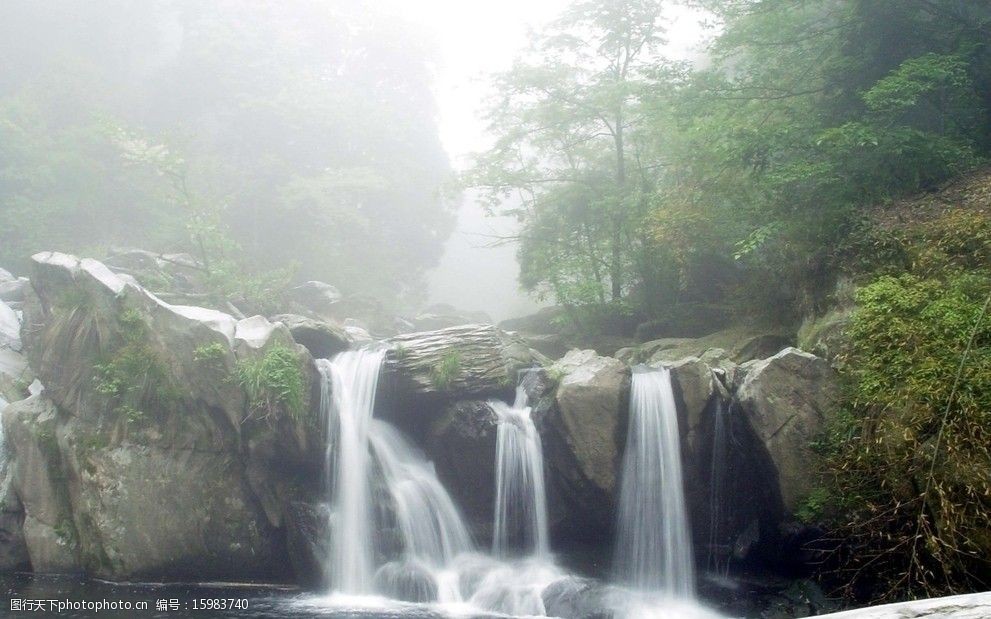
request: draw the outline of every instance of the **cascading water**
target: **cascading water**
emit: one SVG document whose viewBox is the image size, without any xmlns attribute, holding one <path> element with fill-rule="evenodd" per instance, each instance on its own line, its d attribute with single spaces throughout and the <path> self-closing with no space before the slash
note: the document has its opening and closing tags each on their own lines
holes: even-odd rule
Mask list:
<svg viewBox="0 0 991 619">
<path fill-rule="evenodd" d="M 728 570 L 729 560 L 721 565 L 718 550 L 721 539 L 721 531 L 724 515 L 724 501 L 725 479 L 728 463 L 728 407 L 720 400 L 714 413 L 713 438 L 710 466 L 709 489 L 709 540 L 707 554 L 707 569 L 713 572 L 718 572 L 722 569 Z"/>
<path fill-rule="evenodd" d="M 682 598 L 694 598 L 694 580 L 692 555 L 683 488 L 677 415 L 669 369 L 634 368 L 631 391 L 629 424 L 624 458 L 615 561 L 615 571 L 619 580 L 637 589 Z"/>
<path fill-rule="evenodd" d="M 445 569 L 460 555 L 474 550 L 469 533 L 454 503 L 439 481 L 432 465 L 390 424 L 373 418 L 378 377 L 386 353 L 381 348 L 342 352 L 330 361 L 321 360 L 319 364 L 322 376 L 322 406 L 327 422 L 327 446 L 326 457 L 328 492 L 331 501 L 330 554 L 325 566 L 330 590 L 351 594 L 369 594 L 376 587 L 376 572 L 382 567 L 375 562 L 376 537 L 386 521 L 395 526 L 401 539 L 401 556 L 393 556 L 386 573 L 400 580 L 408 576 L 407 566 L 426 571 L 439 585 Z M 457 600 L 460 594 L 449 584 L 437 593 L 443 600 Z"/>
<path fill-rule="evenodd" d="M 525 376 L 512 406 L 496 401 L 490 403 L 498 418 L 494 552 L 499 558 L 477 554 L 459 511 L 438 479 L 432 464 L 394 426 L 373 417 L 378 376 L 386 353 L 379 348 L 345 352 L 318 363 L 322 376 L 322 406 L 327 425 L 327 490 L 330 503 L 330 545 L 325 566 L 330 590 L 339 594 L 330 598 L 347 605 L 382 604 L 367 594 L 378 593 L 409 601 L 437 602 L 456 612 L 494 612 L 511 616 L 546 615 L 543 594 L 551 584 L 572 578 L 555 565 L 550 554 L 541 443 L 527 404 Z M 677 426 L 667 374 L 638 374 L 634 381 L 631 428 L 624 483 L 622 518 L 633 525 L 620 538 L 619 555 L 635 558 L 626 580 L 643 589 L 655 586 L 649 575 L 662 570 L 680 584 L 659 583 L 657 587 L 691 596 L 691 572 L 678 470 L 663 455 L 677 454 Z M 611 592 L 598 599 L 624 617 L 655 616 L 702 617 L 697 606 L 676 606 L 666 602 L 661 616 L 652 602 L 630 594 L 613 599 Z M 658 488 L 675 489 L 682 520 L 660 533 L 650 531 L 652 523 L 674 522 Z M 662 537 L 684 551 L 683 565 L 663 565 L 654 552 Z M 644 542 L 652 549 L 648 554 L 629 551 Z M 668 535 L 668 529 L 681 532 L 682 537 Z"/>
<path fill-rule="evenodd" d="M 525 386 L 522 381 L 516 390 L 515 401 L 511 406 L 497 399 L 489 402 L 498 419 L 496 461 L 496 495 L 494 520 L 493 553 L 499 557 L 507 557 L 516 552 L 539 557 L 549 557 L 548 526 L 541 439 L 532 419 Z"/>
<path fill-rule="evenodd" d="M 370 502 L 371 490 L 369 467 L 368 432 L 374 408 L 378 379 L 385 352 L 379 348 L 342 352 L 329 361 L 322 360 L 319 366 L 323 377 L 321 406 L 325 415 L 327 432 L 326 475 L 333 519 L 329 560 L 327 564 L 328 585 L 333 590 L 355 594 L 369 593 L 372 589 L 373 573 L 373 515 Z"/>
<path fill-rule="evenodd" d="M 374 455 L 393 503 L 394 515 L 403 538 L 405 552 L 408 559 L 416 560 L 433 569 L 439 569 L 449 565 L 458 556 L 473 550 L 470 535 L 454 503 L 437 478 L 433 465 L 392 426 L 385 422 L 373 419 L 369 438 Z"/>
</svg>

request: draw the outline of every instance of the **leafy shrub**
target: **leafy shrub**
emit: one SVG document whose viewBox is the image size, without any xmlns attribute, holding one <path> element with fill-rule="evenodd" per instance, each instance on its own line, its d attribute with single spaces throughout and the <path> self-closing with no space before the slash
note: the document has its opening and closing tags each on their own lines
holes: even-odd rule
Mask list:
<svg viewBox="0 0 991 619">
<path fill-rule="evenodd" d="M 94 365 L 95 373 L 94 379 L 96 391 L 108 397 L 115 414 L 131 423 L 138 422 L 146 418 L 146 409 L 153 408 L 160 410 L 175 408 L 180 398 L 179 391 L 166 364 L 148 344 L 146 328 L 139 313 L 133 310 L 124 310 L 117 318 L 123 343 L 104 356 L 101 362 Z"/>
<path fill-rule="evenodd" d="M 201 363 L 203 366 L 212 370 L 223 370 L 224 366 L 224 362 L 229 352 L 229 348 L 220 342 L 214 342 L 198 346 L 194 351 L 194 361 Z"/>
<path fill-rule="evenodd" d="M 239 385 L 244 388 L 248 399 L 249 416 L 266 419 L 283 411 L 295 419 L 301 418 L 304 408 L 303 378 L 295 351 L 282 345 L 273 345 L 262 357 L 237 361 L 236 375 Z"/>
<path fill-rule="evenodd" d="M 461 372 L 461 357 L 460 353 L 456 351 L 448 352 L 432 369 L 431 374 L 431 380 L 433 384 L 437 389 L 441 390 L 448 389 Z"/>
<path fill-rule="evenodd" d="M 877 599 L 962 592 L 991 586 L 991 435 L 991 321 L 984 314 L 991 289 L 991 279 L 986 271 L 950 271 L 944 279 L 904 274 L 898 277 L 881 276 L 857 293 L 858 306 L 849 329 L 849 409 L 832 420 L 822 447 L 828 461 L 826 485 L 814 504 L 806 507 L 823 514 L 845 544 L 838 552 L 838 575 L 848 594 Z"/>
</svg>

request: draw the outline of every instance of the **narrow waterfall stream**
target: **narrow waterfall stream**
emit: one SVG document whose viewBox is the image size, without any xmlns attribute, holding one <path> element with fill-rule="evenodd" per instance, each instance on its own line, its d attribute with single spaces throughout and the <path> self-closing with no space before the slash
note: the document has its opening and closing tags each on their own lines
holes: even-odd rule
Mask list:
<svg viewBox="0 0 991 619">
<path fill-rule="evenodd" d="M 498 417 L 496 467 L 496 496 L 494 520 L 493 553 L 498 557 L 506 558 L 516 553 L 543 558 L 550 556 L 546 496 L 544 484 L 543 453 L 541 439 L 532 419 L 525 386 L 522 381 L 517 387 L 514 404 L 509 405 L 499 400 L 488 401 Z"/>
<path fill-rule="evenodd" d="M 718 547 L 723 542 L 721 533 L 725 514 L 725 487 L 729 453 L 728 406 L 721 401 L 717 405 L 714 416 L 713 437 L 710 465 L 709 492 L 708 500 L 709 506 L 709 535 L 707 549 L 706 569 L 714 573 L 727 573 L 729 565 L 729 559 L 719 554 Z"/>
<path fill-rule="evenodd" d="M 694 575 L 692 551 L 684 496 L 677 414 L 669 370 L 638 367 L 633 372 L 630 402 L 630 415 L 624 460 L 614 567 L 618 580 L 638 590 L 661 593 L 672 597 L 690 599 L 694 597 Z"/>
</svg>

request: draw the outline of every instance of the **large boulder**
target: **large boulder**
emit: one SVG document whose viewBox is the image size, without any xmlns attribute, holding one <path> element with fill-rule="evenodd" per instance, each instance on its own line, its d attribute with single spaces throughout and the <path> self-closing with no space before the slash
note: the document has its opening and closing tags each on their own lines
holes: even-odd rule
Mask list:
<svg viewBox="0 0 991 619">
<path fill-rule="evenodd" d="M 215 306 L 219 309 L 231 310 L 230 303 L 215 299 L 208 282 L 209 271 L 205 265 L 190 255 L 185 253 L 163 254 L 132 248 L 111 248 L 102 263 L 123 279 L 146 288 L 161 298 L 173 303 L 191 303 Z"/>
<path fill-rule="evenodd" d="M 554 366 L 554 370 L 563 373 L 556 395 L 557 413 L 553 418 L 558 421 L 585 477 L 601 490 L 610 493 L 614 491 L 617 483 L 616 464 L 619 458 L 618 449 L 622 430 L 620 421 L 628 404 L 630 377 L 629 369 L 614 359 L 599 356 L 590 350 L 570 352 Z"/>
<path fill-rule="evenodd" d="M 0 282 L 0 301 L 7 303 L 21 303 L 23 300 L 30 281 L 26 278 L 18 278 L 13 280 Z"/>
<path fill-rule="evenodd" d="M 289 569 L 285 546 L 285 512 L 290 501 L 319 479 L 321 448 L 315 412 L 319 390 L 315 365 L 307 350 L 295 344 L 287 327 L 258 316 L 241 320 L 209 308 L 172 305 L 100 263 L 51 251 L 33 256 L 32 293 L 25 306 L 24 344 L 45 389 L 43 411 L 11 405 L 4 413 L 4 426 L 14 441 L 15 492 L 24 505 L 24 534 L 32 561 L 57 572 L 77 567 L 104 578 L 285 578 Z M 37 480 L 35 470 L 50 471 L 46 479 Z"/>
<path fill-rule="evenodd" d="M 315 358 L 330 358 L 339 353 L 350 348 L 352 343 L 352 338 L 344 328 L 328 322 L 296 314 L 282 314 L 270 317 L 272 321 L 279 321 L 287 326 L 294 340 L 308 349 Z"/>
<path fill-rule="evenodd" d="M 533 314 L 505 320 L 499 323 L 499 327 L 508 331 L 516 331 L 529 334 L 559 334 L 563 332 L 568 322 L 567 310 L 561 306 L 544 307 Z"/>
<path fill-rule="evenodd" d="M 4 436 L 2 424 L 0 422 L 0 572 L 30 568 L 30 560 L 23 535 L 24 509 L 14 487 L 12 460 L 9 456 L 9 448 Z M 0 415 L 9 404 L 0 396 Z"/>
<path fill-rule="evenodd" d="M 702 427 L 705 416 L 713 407 L 721 405 L 729 399 L 729 393 L 708 364 L 696 357 L 690 357 L 665 366 L 670 369 L 672 385 L 679 414 L 679 427 L 684 451 L 689 455 L 688 460 L 694 461 L 694 457 L 700 450 L 703 434 Z"/>
<path fill-rule="evenodd" d="M 734 365 L 724 358 L 717 359 L 690 357 L 667 365 L 670 371 L 677 409 L 682 450 L 685 494 L 697 555 L 706 557 L 706 564 L 712 569 L 729 561 L 747 558 L 760 546 L 774 541 L 782 514 L 775 470 L 761 442 L 738 407 L 734 405 L 727 380 L 733 372 L 727 372 L 725 364 Z"/>
<path fill-rule="evenodd" d="M 560 378 L 558 386 L 552 397 L 539 403 L 535 412 L 543 439 L 552 519 L 559 536 L 571 537 L 576 540 L 588 535 L 601 539 L 611 528 L 612 513 L 618 489 L 618 474 L 621 450 L 625 437 L 631 375 L 628 367 L 616 359 L 600 356 L 591 350 L 571 350 L 549 370 L 550 375 Z"/>
<path fill-rule="evenodd" d="M 583 319 L 581 314 L 563 307 L 548 307 L 530 315 L 506 320 L 498 324 L 500 328 L 514 333 L 530 346 L 552 359 L 560 359 L 572 348 L 591 349 L 601 355 L 610 356 L 621 349 L 635 345 L 637 341 L 632 336 L 635 325 L 629 317 L 605 309 L 596 318 L 592 318 L 595 312 Z"/>
<path fill-rule="evenodd" d="M 342 296 L 337 288 L 324 282 L 316 281 L 307 281 L 291 289 L 289 293 L 291 299 L 308 310 L 320 315 L 332 313 L 337 303 L 341 301 Z"/>
<path fill-rule="evenodd" d="M 491 325 L 477 325 L 473 324 L 426 332 L 399 335 L 387 341 L 388 350 L 383 371 L 380 404 L 383 415 L 417 438 L 423 439 L 441 414 L 447 404 L 461 400 L 493 398 L 511 399 L 521 370 L 547 364 L 548 360 L 518 339 Z"/>
<path fill-rule="evenodd" d="M 733 363 L 741 363 L 751 360 L 765 358 L 792 344 L 792 336 L 787 333 L 739 327 L 726 329 L 698 338 L 665 338 L 649 341 L 632 348 L 622 350 L 620 354 L 628 363 L 673 363 L 689 357 L 716 359 L 724 359 Z"/>
<path fill-rule="evenodd" d="M 811 444 L 823 431 L 827 416 L 839 399 L 839 387 L 835 373 L 826 360 L 794 348 L 787 348 L 772 357 L 744 364 L 740 369 L 741 377 L 735 400 L 774 463 L 784 508 L 793 512 L 814 487 L 817 456 Z"/>
<path fill-rule="evenodd" d="M 68 573 L 80 571 L 79 543 L 64 482 L 66 475 L 56 438 L 57 412 L 55 405 L 42 394 L 7 406 L 2 413 L 3 431 L 10 459 L 11 492 L 4 498 L 21 510 L 22 534 L 32 569 L 41 573 Z"/>
<path fill-rule="evenodd" d="M 4 403 L 21 399 L 27 395 L 27 386 L 33 381 L 34 377 L 22 352 L 22 343 L 20 335 L 20 328 L 21 322 L 19 313 L 13 310 L 5 302 L 0 301 L 0 402 Z"/>
<path fill-rule="evenodd" d="M 486 312 L 462 310 L 450 305 L 441 303 L 433 305 L 425 309 L 414 317 L 411 322 L 414 331 L 430 331 L 468 324 L 494 324 L 491 318 Z"/>
</svg>

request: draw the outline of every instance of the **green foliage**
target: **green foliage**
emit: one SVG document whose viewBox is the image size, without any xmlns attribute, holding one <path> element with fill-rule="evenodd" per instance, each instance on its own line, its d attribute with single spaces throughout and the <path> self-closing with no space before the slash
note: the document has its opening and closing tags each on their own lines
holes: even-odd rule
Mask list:
<svg viewBox="0 0 991 619">
<path fill-rule="evenodd" d="M 733 305 L 742 319 L 763 318 L 796 326 L 803 315 L 828 310 L 828 293 L 849 257 L 841 251 L 867 211 L 879 204 L 936 185 L 978 164 L 988 153 L 991 54 L 982 34 L 991 26 L 991 7 L 945 0 L 924 3 L 864 0 L 774 2 L 741 0 L 701 0 L 722 26 L 710 45 L 707 68 L 689 70 L 650 51 L 663 29 L 651 2 L 580 2 L 541 33 L 511 71 L 494 78 L 502 97 L 492 103 L 491 120 L 500 141 L 480 157 L 469 181 L 488 189 L 495 200 L 519 192 L 522 203 L 510 211 L 523 222 L 520 250 L 521 284 L 540 298 L 551 297 L 563 305 L 585 306 L 623 299 L 649 318 L 661 317 L 668 307 L 685 303 Z M 638 53 L 628 56 L 620 41 L 635 41 Z M 629 60 L 627 73 L 616 72 L 615 58 Z"/>
<path fill-rule="evenodd" d="M 408 349 L 403 343 L 398 343 L 392 350 L 395 359 L 401 361 L 406 359 L 409 353 Z"/>
<path fill-rule="evenodd" d="M 814 524 L 821 516 L 828 507 L 836 508 L 836 500 L 825 487 L 817 487 L 805 498 L 795 511 L 795 517 L 799 522 L 807 524 Z"/>
<path fill-rule="evenodd" d="M 541 299 L 550 297 L 567 306 L 621 301 L 639 277 L 652 283 L 656 279 L 648 263 L 655 246 L 638 228 L 649 207 L 649 191 L 653 181 L 647 169 L 656 162 L 637 146 L 639 127 L 634 124 L 646 89 L 660 84 L 650 60 L 663 41 L 659 2 L 613 2 L 583 1 L 575 3 L 545 30 L 534 35 L 529 48 L 511 70 L 494 78 L 498 98 L 492 102 L 489 119 L 497 140 L 493 148 L 478 157 L 465 181 L 486 191 L 490 207 L 519 218 L 523 224 L 519 254 L 522 285 Z M 519 197 L 508 208 L 503 202 L 508 195 Z"/>
<path fill-rule="evenodd" d="M 431 370 L 430 378 L 434 387 L 439 390 L 444 390 L 451 386 L 455 380 L 459 377 L 462 367 L 462 360 L 460 352 L 456 351 L 451 351 L 444 355 L 442 358 Z"/>
<path fill-rule="evenodd" d="M 214 342 L 198 346 L 194 351 L 193 357 L 196 362 L 203 364 L 204 367 L 214 370 L 223 370 L 225 365 L 225 361 L 230 353 L 229 347 L 220 342 Z"/>
<path fill-rule="evenodd" d="M 147 341 L 147 329 L 140 314 L 133 310 L 124 310 L 118 317 L 122 342 L 95 364 L 94 387 L 96 391 L 106 397 L 116 415 L 130 423 L 145 421 L 150 411 L 167 411 L 176 409 L 181 398 L 179 390 L 166 363 L 153 349 Z"/>
<path fill-rule="evenodd" d="M 238 384 L 244 389 L 248 399 L 249 416 L 257 418 L 266 419 L 284 412 L 294 419 L 300 419 L 304 412 L 304 382 L 296 352 L 282 345 L 273 345 L 259 358 L 239 360 L 236 367 L 236 376 Z"/>
<path fill-rule="evenodd" d="M 839 577 L 847 592 L 867 592 L 874 600 L 969 591 L 991 585 L 991 539 L 986 528 L 991 515 L 991 377 L 991 320 L 981 314 L 991 291 L 991 273 L 950 271 L 941 279 L 913 275 L 881 276 L 857 293 L 858 308 L 848 331 L 850 388 L 849 409 L 832 421 L 822 447 L 829 463 L 823 497 L 833 497 L 816 505 L 848 547 L 840 555 Z M 960 363 L 970 341 L 971 346 L 964 363 Z"/>
<path fill-rule="evenodd" d="M 60 544 L 65 545 L 74 545 L 76 541 L 77 537 L 75 526 L 69 518 L 62 518 L 54 525 L 53 530 Z"/>
</svg>

